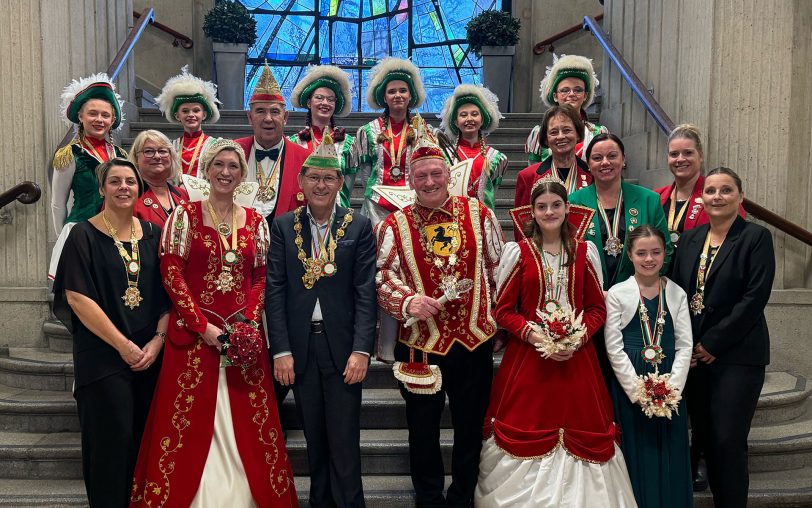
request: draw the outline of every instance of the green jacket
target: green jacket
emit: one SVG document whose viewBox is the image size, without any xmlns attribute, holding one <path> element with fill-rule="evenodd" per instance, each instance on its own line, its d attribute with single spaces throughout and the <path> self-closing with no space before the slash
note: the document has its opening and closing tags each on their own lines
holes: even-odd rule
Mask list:
<svg viewBox="0 0 812 508">
<path fill-rule="evenodd" d="M 623 208 L 625 219 L 625 229 L 627 233 L 640 225 L 648 224 L 659 229 L 663 232 L 666 242 L 666 256 L 661 273 L 665 274 L 673 252 L 673 248 L 670 239 L 666 218 L 660 203 L 659 195 L 650 190 L 643 187 L 625 182 L 620 182 L 623 194 Z M 634 274 L 634 268 L 624 249 L 616 271 L 614 280 L 608 280 L 603 242 L 600 232 L 600 216 L 598 212 L 596 188 L 594 183 L 587 187 L 579 190 L 569 196 L 569 203 L 591 207 L 595 212 L 592 222 L 583 238 L 595 244 L 600 254 L 603 274 L 604 288 L 606 290 L 615 284 L 626 280 Z"/>
</svg>

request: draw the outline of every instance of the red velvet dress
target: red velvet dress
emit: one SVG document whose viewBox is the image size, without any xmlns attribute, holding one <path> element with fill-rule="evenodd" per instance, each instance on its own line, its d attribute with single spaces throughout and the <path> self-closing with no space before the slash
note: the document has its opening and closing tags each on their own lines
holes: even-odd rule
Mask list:
<svg viewBox="0 0 812 508">
<path fill-rule="evenodd" d="M 484 425 L 484 438 L 475 503 L 477 507 L 531 506 L 538 507 L 623 507 L 636 506 L 622 454 L 616 444 L 619 432 L 614 422 L 612 402 L 602 377 L 593 342 L 587 341 L 566 361 L 545 360 L 526 339 L 530 332 L 528 321 L 537 321 L 536 310 L 542 308 L 545 293 L 541 257 L 543 253 L 526 238 L 517 244 L 507 244 L 500 267 L 500 288 L 495 314 L 498 324 L 508 331 L 510 338 L 503 359 L 495 377 Z M 566 294 L 561 296 L 559 304 L 582 314 L 589 338 L 604 324 L 606 312 L 601 286 L 594 268 L 587 258 L 587 243 L 577 241 L 575 263 L 566 269 Z"/>
<path fill-rule="evenodd" d="M 519 242 L 520 258 L 501 289 L 495 313 L 497 321 L 512 336 L 495 379 L 485 425 L 485 438 L 493 433 L 497 444 L 511 455 L 518 457 L 542 456 L 561 444 L 574 456 L 592 461 L 605 462 L 614 455 L 615 429 L 611 399 L 601 377 L 593 342 L 588 341 L 568 361 L 560 362 L 544 358 L 524 339 L 529 333 L 527 322 L 536 320 L 536 309 L 541 307 L 544 293 L 540 252 L 530 240 Z M 606 313 L 601 287 L 593 268 L 586 260 L 586 243 L 579 242 L 575 262 L 568 270 L 567 297 L 576 314 L 583 311 L 583 320 L 589 337 L 604 324 Z"/>
<path fill-rule="evenodd" d="M 222 328 L 224 318 L 232 323 L 234 314 L 241 311 L 247 318 L 260 321 L 264 305 L 265 267 L 269 238 L 266 220 L 251 209 L 246 209 L 246 226 L 238 230 L 238 249 L 240 258 L 232 273 L 237 286 L 226 294 L 217 289 L 216 280 L 221 270 L 222 245 L 215 230 L 204 225 L 201 204 L 196 202 L 177 207 L 168 220 L 162 238 L 161 270 L 167 292 L 174 305 L 171 311 L 162 367 L 142 443 L 134 478 L 131 506 L 188 507 L 197 493 L 214 434 L 219 379 L 226 379 L 236 446 L 254 502 L 258 507 L 297 507 L 297 496 L 280 426 L 272 383 L 269 357 L 264 341 L 258 363 L 244 371 L 237 367 L 225 368 L 225 377 L 220 377 L 219 353 L 199 338 L 209 321 Z"/>
</svg>

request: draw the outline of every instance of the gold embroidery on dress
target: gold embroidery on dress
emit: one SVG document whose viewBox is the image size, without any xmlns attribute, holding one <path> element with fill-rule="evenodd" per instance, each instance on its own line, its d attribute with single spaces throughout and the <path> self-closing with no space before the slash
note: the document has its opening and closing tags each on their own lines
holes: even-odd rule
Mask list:
<svg viewBox="0 0 812 508">
<path fill-rule="evenodd" d="M 496 438 L 494 438 L 494 442 L 499 449 L 512 458 L 518 460 L 540 460 L 549 456 L 556 452 L 559 447 L 561 448 L 569 455 L 573 458 L 580 461 L 596 464 L 602 464 L 606 462 L 603 462 L 590 459 L 577 455 L 567 448 L 564 442 L 565 428 L 559 428 L 558 437 L 558 441 L 554 447 L 549 451 L 541 455 L 525 457 L 521 456 L 517 456 L 512 454 L 506 450 L 496 442 Z"/>
<path fill-rule="evenodd" d="M 174 400 L 175 411 L 171 418 L 171 423 L 177 432 L 176 440 L 169 436 L 163 436 L 160 440 L 160 447 L 163 452 L 158 461 L 158 468 L 163 476 L 162 484 L 157 481 L 151 481 L 146 477 L 143 487 L 133 483 L 131 502 L 138 503 L 143 503 L 147 506 L 163 506 L 169 498 L 171 487 L 170 477 L 175 471 L 175 462 L 170 460 L 170 456 L 182 449 L 184 432 L 192 424 L 186 417 L 193 407 L 195 399 L 193 392 L 199 385 L 203 377 L 203 372 L 200 368 L 201 359 L 199 354 L 203 347 L 203 341 L 200 337 L 187 353 L 187 359 L 186 368 L 177 379 L 177 383 L 180 389 Z"/>
<path fill-rule="evenodd" d="M 269 420 L 270 411 L 267 404 L 268 394 L 262 385 L 265 375 L 261 367 L 254 366 L 242 371 L 242 375 L 246 384 L 251 387 L 247 395 L 250 406 L 256 410 L 251 421 L 257 425 L 259 442 L 266 447 L 264 455 L 266 464 L 270 465 L 269 481 L 274 492 L 280 497 L 289 490 L 293 482 L 287 464 L 287 454 L 279 449 L 280 436 L 278 431 Z M 270 424 L 270 428 L 265 429 L 266 424 Z"/>
</svg>

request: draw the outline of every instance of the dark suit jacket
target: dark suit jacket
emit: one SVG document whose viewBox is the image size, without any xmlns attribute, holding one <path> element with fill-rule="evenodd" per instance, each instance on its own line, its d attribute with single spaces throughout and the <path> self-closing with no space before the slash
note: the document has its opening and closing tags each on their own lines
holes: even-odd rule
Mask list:
<svg viewBox="0 0 812 508">
<path fill-rule="evenodd" d="M 704 302 L 705 308 L 699 316 L 692 316 L 694 342 L 699 343 L 722 364 L 767 365 L 770 360 L 769 334 L 764 311 L 770 297 L 775 270 L 775 261 L 772 239 L 768 229 L 737 217 L 718 252 L 706 279 Z M 685 290 L 690 300 L 696 291 L 696 276 L 699 260 L 710 225 L 705 224 L 685 232 L 681 240 L 673 270 L 673 280 Z"/>
<path fill-rule="evenodd" d="M 367 217 L 355 213 L 342 238 L 338 241 L 335 256 L 337 271 L 332 277 L 322 277 L 311 290 L 305 289 L 302 282 L 304 271 L 302 263 L 298 258 L 293 227 L 294 215 L 292 211 L 274 219 L 271 231 L 271 243 L 268 254 L 266 296 L 266 314 L 269 328 L 270 350 L 272 355 L 287 351 L 292 352 L 294 357 L 294 372 L 301 373 L 307 362 L 311 318 L 317 297 L 320 303 L 328 345 L 336 368 L 342 373 L 350 354 L 355 350 L 371 354 L 373 349 L 377 316 L 377 301 L 375 281 L 376 267 L 376 242 L 372 234 L 371 223 Z M 304 252 L 310 257 L 312 238 L 308 216 L 303 208 L 300 217 Z M 334 234 L 341 224 L 348 209 L 339 206 L 331 228 Z"/>
</svg>

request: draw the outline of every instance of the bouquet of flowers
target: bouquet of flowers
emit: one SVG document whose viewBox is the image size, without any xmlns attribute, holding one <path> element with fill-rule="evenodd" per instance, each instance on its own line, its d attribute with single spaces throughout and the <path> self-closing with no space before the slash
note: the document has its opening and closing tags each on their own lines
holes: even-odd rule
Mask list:
<svg viewBox="0 0 812 508">
<path fill-rule="evenodd" d="M 222 345 L 220 360 L 220 368 L 235 366 L 246 368 L 256 363 L 261 351 L 262 337 L 259 331 L 259 324 L 253 320 L 249 320 L 239 313 L 234 324 L 225 326 L 225 332 L 217 338 Z"/>
<path fill-rule="evenodd" d="M 655 372 L 639 376 L 636 394 L 639 402 L 645 415 L 651 418 L 655 416 L 660 417 L 665 417 L 670 420 L 672 416 L 672 412 L 678 414 L 678 403 L 682 398 L 678 389 L 674 388 L 669 382 L 670 374 L 661 374 Z"/>
<path fill-rule="evenodd" d="M 566 310 L 559 305 L 548 304 L 543 312 L 540 308 L 536 311 L 539 321 L 528 323 L 532 330 L 543 339 L 534 346 L 544 358 L 549 358 L 552 354 L 576 350 L 581 344 L 583 338 L 586 334 L 586 327 L 582 322 L 582 312 L 576 316 L 572 310 Z"/>
</svg>

